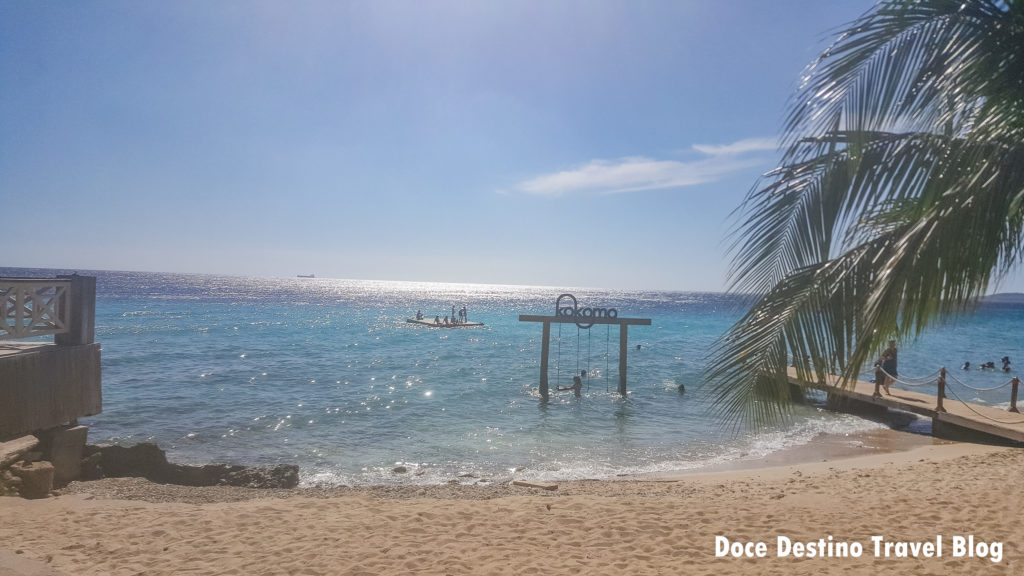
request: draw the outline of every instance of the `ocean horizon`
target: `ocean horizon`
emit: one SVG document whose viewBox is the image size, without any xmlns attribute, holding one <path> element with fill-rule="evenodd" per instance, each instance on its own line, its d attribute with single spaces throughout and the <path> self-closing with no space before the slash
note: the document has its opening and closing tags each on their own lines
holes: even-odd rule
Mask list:
<svg viewBox="0 0 1024 576">
<path fill-rule="evenodd" d="M 304 485 L 437 484 L 456 480 L 467 483 L 521 479 L 555 481 L 692 470 L 755 459 L 811 443 L 824 434 L 856 446 L 863 442 L 858 433 L 887 428 L 886 424 L 825 410 L 820 401 L 794 407 L 790 420 L 774 427 L 733 432 L 711 409 L 701 378 L 712 344 L 743 314 L 745 299 L 728 294 L 558 287 L 294 278 L 78 270 L 97 277 L 96 341 L 102 344 L 103 413 L 83 420 L 94 444 L 158 443 L 172 460 L 184 463 L 298 464 Z M 1007 335 L 1024 326 L 1024 305 L 1014 302 L 982 304 L 973 313 L 951 320 L 900 349 L 900 372 L 911 377 L 1001 358 L 1021 359 L 1022 344 Z M 552 324 L 549 374 L 552 398 L 542 403 L 539 393 L 541 324 L 518 321 L 519 314 L 553 315 L 557 296 L 572 292 L 582 307 L 614 308 L 620 317 L 651 318 L 652 325 L 629 327 L 628 396 L 618 395 L 618 331 L 601 324 L 585 330 L 573 324 Z M 427 318 L 451 316 L 453 306 L 484 326 L 444 330 L 405 322 L 419 311 Z M 964 383 L 977 388 L 995 387 L 1007 374 L 969 370 L 953 374 Z M 72 270 L 0 268 L 0 277 L 52 277 Z M 1008 403 L 999 393 L 954 389 L 964 400 L 995 405 Z M 585 374 L 580 399 L 555 387 L 572 385 L 572 375 Z"/>
</svg>

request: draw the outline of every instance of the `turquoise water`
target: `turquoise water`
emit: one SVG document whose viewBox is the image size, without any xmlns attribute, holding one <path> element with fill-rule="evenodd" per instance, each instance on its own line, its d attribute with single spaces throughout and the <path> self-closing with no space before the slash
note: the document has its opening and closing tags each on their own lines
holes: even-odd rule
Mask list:
<svg viewBox="0 0 1024 576">
<path fill-rule="evenodd" d="M 846 435 L 882 425 L 810 406 L 799 407 L 792 422 L 775 429 L 731 434 L 710 415 L 699 377 L 710 345 L 742 312 L 734 299 L 720 294 L 613 291 L 535 287 L 240 277 L 81 271 L 98 277 L 96 336 L 102 346 L 104 413 L 86 419 L 92 443 L 158 442 L 173 460 L 190 463 L 299 464 L 306 484 L 442 483 L 465 474 L 497 481 L 512 477 L 550 480 L 607 477 L 622 474 L 698 468 L 731 460 L 754 458 L 808 442 L 821 433 Z M 990 305 L 901 349 L 901 375 L 924 375 L 943 365 L 997 361 L 1004 355 L 1024 361 L 1021 339 L 1013 335 L 1024 327 L 1024 307 Z M 561 292 L 574 292 L 582 306 L 616 307 L 620 317 L 652 318 L 652 325 L 631 327 L 629 334 L 629 396 L 617 395 L 618 334 L 603 325 L 580 331 L 574 324 L 552 325 L 550 383 L 568 386 L 579 369 L 589 372 L 579 401 L 569 392 L 554 392 L 546 405 L 538 397 L 541 324 L 518 322 L 519 314 L 554 314 L 554 301 Z M 453 330 L 433 329 L 404 322 L 419 310 L 429 317 L 450 313 L 452 306 L 467 307 L 470 320 L 486 323 L 484 327 Z M 977 387 L 992 387 L 1006 380 L 1006 374 L 973 370 L 955 375 Z M 1008 390 L 980 394 L 963 388 L 965 399 L 999 404 L 1008 402 Z M 58 270 L 0 269 L 0 276 L 52 277 Z M 399 464 L 410 470 L 405 475 L 391 472 Z"/>
</svg>

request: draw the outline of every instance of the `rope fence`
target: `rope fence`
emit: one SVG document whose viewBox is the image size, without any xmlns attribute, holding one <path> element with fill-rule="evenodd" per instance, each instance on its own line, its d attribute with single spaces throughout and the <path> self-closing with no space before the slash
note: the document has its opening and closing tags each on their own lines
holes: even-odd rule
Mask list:
<svg viewBox="0 0 1024 576">
<path fill-rule="evenodd" d="M 592 332 L 588 331 L 588 337 L 586 343 L 586 370 L 581 370 L 581 361 L 580 357 L 583 347 L 581 340 L 581 329 L 577 327 L 577 336 L 575 348 L 571 347 L 571 336 L 566 337 L 566 348 L 574 351 L 565 353 L 568 355 L 575 354 L 576 370 L 570 374 L 567 372 L 566 383 L 571 384 L 572 376 L 585 374 L 587 388 L 589 392 L 591 378 L 600 378 L 606 382 L 606 392 L 610 391 L 608 378 L 610 361 L 610 323 L 606 330 L 606 349 L 604 353 L 604 357 L 607 367 L 603 373 L 599 367 L 591 369 L 592 351 Z M 555 378 L 556 386 L 561 386 L 563 382 L 561 376 L 561 365 L 563 361 L 562 344 L 563 339 L 561 325 L 559 324 L 558 332 L 555 339 L 556 343 Z"/>
<path fill-rule="evenodd" d="M 936 383 L 938 377 L 941 373 L 941 369 L 927 376 L 923 377 L 910 378 L 906 377 L 902 378 L 889 374 L 883 369 L 879 369 L 885 376 L 893 381 L 893 383 L 898 383 L 910 387 L 920 387 Z"/>
<path fill-rule="evenodd" d="M 979 412 L 969 403 L 964 400 L 953 390 L 947 386 L 948 379 L 968 389 L 980 392 L 990 392 L 1012 386 L 1010 405 L 1007 411 L 1013 413 L 1019 413 L 1017 403 L 1020 381 L 1019 377 L 1013 377 L 1006 382 L 998 386 L 987 388 L 981 388 L 972 386 L 949 374 L 946 369 L 942 368 L 927 376 L 921 377 L 894 377 L 879 367 L 880 372 L 891 381 L 890 385 L 899 383 L 904 386 L 913 388 L 934 384 L 938 385 L 936 412 L 947 412 L 943 406 L 943 399 L 947 398 L 946 393 L 947 391 L 958 401 L 978 416 L 997 423 L 1006 424 L 1019 424 L 1024 423 L 1024 419 L 1014 420 L 1004 420 L 993 418 Z M 876 383 L 876 390 L 881 383 Z"/>
<path fill-rule="evenodd" d="M 972 412 L 981 417 L 994 422 L 1004 424 L 1017 424 L 1024 423 L 1024 419 L 1012 420 L 1002 420 L 990 417 L 977 411 L 967 402 L 962 399 L 951 389 L 949 393 L 953 394 L 954 398 L 959 401 Z M 1011 412 L 1015 412 L 1017 410 L 1008 410 Z M 1010 407 L 1012 408 L 1016 406 L 1015 405 Z"/>
</svg>

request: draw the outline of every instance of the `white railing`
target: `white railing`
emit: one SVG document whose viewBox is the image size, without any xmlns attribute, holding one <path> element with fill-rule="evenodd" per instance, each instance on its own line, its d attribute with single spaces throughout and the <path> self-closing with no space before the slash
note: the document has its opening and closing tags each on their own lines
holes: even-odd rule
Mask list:
<svg viewBox="0 0 1024 576">
<path fill-rule="evenodd" d="M 55 279 L 22 279 L 0 278 L 0 340 L 18 339 L 46 335 L 54 335 L 70 332 L 69 320 L 71 281 Z"/>
</svg>

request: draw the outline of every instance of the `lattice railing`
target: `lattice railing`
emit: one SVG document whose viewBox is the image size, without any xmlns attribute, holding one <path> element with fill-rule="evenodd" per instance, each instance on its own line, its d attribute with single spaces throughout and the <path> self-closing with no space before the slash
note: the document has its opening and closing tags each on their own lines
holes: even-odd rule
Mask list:
<svg viewBox="0 0 1024 576">
<path fill-rule="evenodd" d="M 69 331 L 68 318 L 70 307 L 71 280 L 41 279 L 20 279 L 0 278 L 0 340 L 7 340 L 65 333 Z"/>
</svg>

